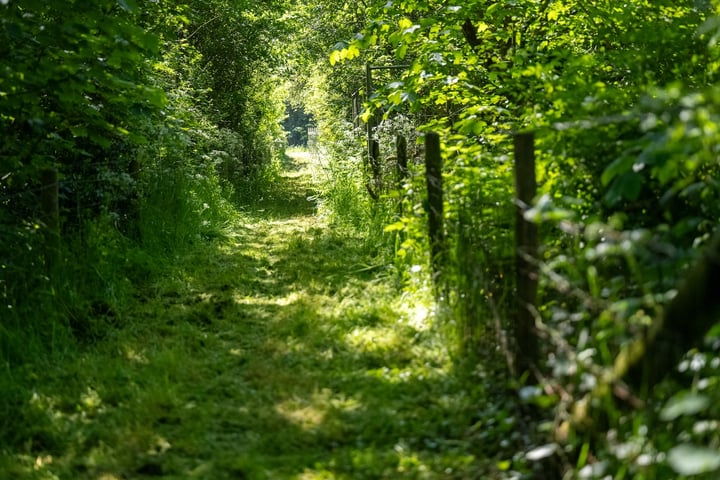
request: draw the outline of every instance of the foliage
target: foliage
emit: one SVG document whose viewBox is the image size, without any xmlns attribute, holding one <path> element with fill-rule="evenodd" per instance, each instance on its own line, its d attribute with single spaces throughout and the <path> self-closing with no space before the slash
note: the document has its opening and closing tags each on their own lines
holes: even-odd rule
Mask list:
<svg viewBox="0 0 720 480">
<path fill-rule="evenodd" d="M 124 243 L 106 229 L 129 231 L 135 184 L 133 161 L 135 148 L 148 142 L 148 125 L 158 120 L 167 102 L 165 94 L 151 83 L 150 60 L 159 54 L 159 38 L 140 27 L 141 13 L 135 3 L 106 2 L 56 4 L 52 2 L 7 2 L 1 7 L 3 62 L 0 101 L 0 133 L 4 140 L 2 148 L 2 274 L 4 314 L 3 359 L 12 363 L 33 352 L 68 348 L 67 332 L 83 324 L 85 315 L 92 315 L 93 304 L 103 311 L 112 311 L 113 295 L 109 293 L 128 279 L 116 272 L 123 261 L 111 266 L 108 257 L 117 260 Z M 59 171 L 60 211 L 69 237 L 65 239 L 61 263 L 52 264 L 49 259 L 44 213 L 39 208 L 44 189 L 41 172 L 51 168 Z M 75 252 L 89 261 L 98 247 L 102 255 L 94 265 L 76 261 Z"/>
<path fill-rule="evenodd" d="M 298 202 L 308 216 L 316 209 L 341 235 L 360 237 L 367 254 L 357 272 L 394 273 L 410 303 L 429 290 L 422 146 L 423 133 L 440 132 L 444 156 L 446 266 L 437 293 L 437 316 L 454 329 L 459 347 L 451 353 L 459 364 L 477 364 L 499 391 L 496 410 L 482 415 L 465 437 L 491 449 L 494 467 L 483 464 L 482 473 L 504 479 L 550 471 L 568 477 L 666 478 L 675 475 L 713 475 L 717 470 L 717 326 L 703 339 L 676 332 L 687 354 L 679 373 L 661 368 L 654 376 L 665 379 L 650 391 L 626 374 L 629 389 L 616 381 L 618 354 L 653 328 L 714 233 L 720 218 L 717 153 L 720 94 L 717 84 L 720 5 L 714 1 L 651 2 L 513 1 L 360 1 L 313 0 L 308 2 L 203 0 L 170 4 L 145 0 L 54 1 L 0 1 L 0 210 L 1 384 L 9 399 L 1 412 L 11 444 L 20 445 L 20 422 L 38 423 L 30 452 L 59 449 L 73 409 L 41 395 L 27 404 L 25 377 L 47 360 L 75 356 L 79 348 L 123 334 L 135 297 L 144 295 L 170 263 L 214 240 L 235 236 L 235 208 L 282 217 Z M 520 307 L 515 297 L 511 137 L 515 132 L 535 131 L 540 193 L 523 215 L 539 226 L 543 243 L 537 265 L 541 274 L 536 324 L 544 348 L 531 386 L 524 372 L 516 372 L 505 385 L 500 357 L 512 353 L 511 322 Z M 434 432 L 431 439 L 415 431 L 391 453 L 349 448 L 312 466 L 316 475 L 423 476 L 426 468 L 459 468 L 458 476 L 476 474 L 465 451 L 432 463 L 429 444 L 442 436 L 443 422 L 431 411 L 421 424 Z M 317 124 L 318 138 L 311 156 L 320 162 L 315 185 L 297 184 L 295 193 L 280 187 L 287 134 L 304 136 L 310 115 Z M 107 393 L 92 389 L 73 392 L 82 418 L 101 416 L 95 401 Z M 399 172 L 394 141 L 399 133 L 408 140 L 408 172 Z M 289 312 L 292 335 L 310 327 L 302 320 L 309 303 Z M 330 349 L 371 345 L 359 332 L 336 340 Z M 407 385 L 408 391 L 430 385 L 433 397 L 462 384 L 440 381 Z M 425 342 L 446 342 L 445 329 L 414 333 Z M 340 413 L 324 432 L 330 442 L 341 442 Z M 164 455 L 163 443 L 139 435 L 138 443 Z M 373 350 L 363 362 L 401 362 Z M 276 412 L 302 410 L 308 405 L 279 402 Z M 482 422 L 496 422 L 482 439 L 472 433 Z M 317 268 L 303 281 L 309 284 L 331 271 Z M 203 303 L 198 315 L 206 320 L 219 313 Z M 128 471 L 153 475 L 150 460 Z M 457 393 L 463 416 L 472 409 L 465 394 Z M 334 251 L 338 238 L 323 238 L 320 247 Z M 297 238 L 287 248 L 298 254 L 307 239 Z M 233 467 L 244 476 L 256 469 L 241 462 Z M 376 166 L 368 153 L 373 140 L 379 144 Z M 308 118 L 285 121 L 288 112 L 307 112 Z M 368 86 L 363 65 L 377 67 Z M 377 370 L 377 382 L 400 383 Z M 11 418 L 16 406 L 23 406 L 23 419 Z M 29 458 L 24 466 L 43 464 L 43 457 Z M 258 262 L 253 271 L 270 271 L 267 262 Z M 19 374 L 16 369 L 32 360 L 34 367 Z M 319 391 L 320 403 L 338 402 Z M 365 425 L 379 437 L 383 425 Z M 590 417 L 597 422 L 589 427 L 576 420 Z M 108 462 L 99 446 L 93 458 Z M 267 284 L 243 277 L 259 289 Z"/>
<path fill-rule="evenodd" d="M 2 64 L 0 71 L 0 157 L 0 294 L 3 303 L 0 336 L 0 356 L 11 390 L 13 370 L 25 362 L 70 354 L 81 344 L 98 341 L 122 326 L 122 311 L 138 290 L 142 290 L 173 255 L 199 242 L 222 235 L 229 218 L 233 218 L 232 196 L 260 188 L 258 180 L 268 177 L 280 152 L 282 97 L 277 97 L 271 65 L 263 62 L 268 55 L 267 29 L 280 29 L 278 16 L 256 4 L 237 5 L 221 2 L 163 4 L 156 2 L 110 0 L 97 2 L 1 2 L 0 29 Z M 45 205 L 48 188 L 42 183 L 48 170 L 58 171 L 59 232 L 53 232 Z M 252 20 L 254 36 L 244 36 L 236 43 L 214 45 L 203 36 L 231 35 L 224 28 L 241 28 Z M 240 82 L 221 90 L 217 81 L 222 67 L 243 68 Z M 238 60 L 232 65 L 220 61 L 213 48 L 223 46 L 222 54 Z M 251 65 L 242 59 L 241 52 L 257 53 Z M 229 23 L 238 17 L 247 20 L 243 25 Z M 220 10 L 226 22 L 218 22 Z"/>
<path fill-rule="evenodd" d="M 642 331 L 672 297 L 688 265 L 716 228 L 718 218 L 715 106 L 717 7 L 709 2 L 634 2 L 621 8 L 612 2 L 465 2 L 458 4 L 411 2 L 379 2 L 372 7 L 366 27 L 330 54 L 330 63 L 374 59 L 391 52 L 389 61 L 407 64 L 409 68 L 370 98 L 364 118 L 368 121 L 379 108 L 386 118 L 409 110 L 423 125 L 420 130 L 441 132 L 444 146 L 448 247 L 453 254 L 446 275 L 450 303 L 456 306 L 454 316 L 466 353 L 481 348 L 495 329 L 501 344 L 507 320 L 513 317 L 512 236 L 513 195 L 510 135 L 529 128 L 537 130 L 538 169 L 541 192 L 534 207 L 525 212 L 526 218 L 540 224 L 544 246 L 540 265 L 543 281 L 537 321 L 546 346 L 546 358 L 540 363 L 550 391 L 563 391 L 562 397 L 541 401 L 559 423 L 584 393 L 603 381 L 619 350 Z M 649 429 L 648 419 L 632 422 L 628 412 L 611 406 L 609 397 L 604 404 L 611 434 L 602 439 L 609 449 L 600 452 L 597 466 L 588 463 L 589 439 L 574 437 L 560 460 L 566 473 L 602 477 L 601 470 L 642 478 L 664 477 L 669 472 L 664 453 L 670 451 L 669 468 L 685 474 L 700 472 L 678 461 L 681 453 L 696 447 L 680 445 L 660 427 Z M 616 437 L 639 434 L 642 441 L 653 442 L 659 450 L 638 454 L 642 466 L 620 467 Z M 528 457 L 545 458 L 556 454 L 549 450 Z M 696 449 L 698 460 L 708 454 L 706 450 Z"/>
</svg>

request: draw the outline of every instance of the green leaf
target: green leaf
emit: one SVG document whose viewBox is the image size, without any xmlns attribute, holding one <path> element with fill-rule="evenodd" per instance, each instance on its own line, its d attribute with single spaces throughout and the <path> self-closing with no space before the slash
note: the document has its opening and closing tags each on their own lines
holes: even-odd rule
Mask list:
<svg viewBox="0 0 720 480">
<path fill-rule="evenodd" d="M 402 59 L 400 60 L 404 59 L 407 53 L 408 48 L 408 44 L 402 44 L 397 50 L 396 54 L 397 58 Z"/>
<path fill-rule="evenodd" d="M 166 95 L 164 91 L 157 88 L 147 87 L 143 89 L 144 96 L 149 103 L 157 108 L 161 108 L 165 107 L 168 101 Z"/>
<path fill-rule="evenodd" d="M 601 179 L 603 185 L 607 186 L 617 175 L 628 172 L 632 167 L 635 162 L 635 158 L 631 156 L 625 156 L 618 158 L 604 169 Z"/>
<path fill-rule="evenodd" d="M 720 453 L 716 450 L 689 444 L 681 444 L 671 449 L 668 454 L 668 462 L 673 469 L 679 474 L 684 475 L 696 475 L 711 472 L 720 468 Z"/>
<path fill-rule="evenodd" d="M 354 44 L 351 44 L 349 47 L 341 52 L 341 56 L 346 59 L 348 60 L 352 60 L 352 59 L 357 57 L 360 55 L 360 51 L 358 47 Z"/>
<path fill-rule="evenodd" d="M 402 18 L 398 23 L 399 26 L 401 30 L 405 30 L 413 25 L 413 23 L 410 19 L 406 18 Z"/>
<path fill-rule="evenodd" d="M 128 12 L 133 12 L 137 10 L 138 6 L 134 0 L 118 0 L 118 3 L 122 9 Z"/>
<path fill-rule="evenodd" d="M 660 418 L 665 421 L 671 421 L 683 415 L 694 415 L 707 409 L 710 403 L 710 399 L 706 395 L 685 392 L 681 392 L 670 399 L 660 413 Z"/>
<path fill-rule="evenodd" d="M 76 137 L 87 137 L 88 135 L 88 129 L 84 126 L 71 126 L 70 129 L 71 133 Z"/>
<path fill-rule="evenodd" d="M 414 92 L 402 92 L 402 101 L 410 103 L 416 101 L 418 97 L 417 96 Z"/>
<path fill-rule="evenodd" d="M 626 173 L 616 178 L 613 182 L 609 190 L 606 194 L 604 199 L 607 204 L 612 206 L 617 204 L 624 200 L 632 201 L 637 200 L 642 189 L 643 181 L 643 177 L 635 173 Z"/>
<path fill-rule="evenodd" d="M 334 66 L 334 65 L 342 60 L 341 54 L 339 50 L 334 50 L 330 55 L 330 56 L 329 60 L 331 65 Z"/>
<path fill-rule="evenodd" d="M 669 160 L 661 163 L 652 170 L 653 175 L 657 178 L 662 185 L 667 184 L 671 180 L 675 179 L 678 175 L 679 169 L 679 165 L 678 161 Z"/>
<path fill-rule="evenodd" d="M 401 221 L 388 225 L 384 228 L 384 232 L 402 231 L 405 227 L 405 223 Z"/>
</svg>

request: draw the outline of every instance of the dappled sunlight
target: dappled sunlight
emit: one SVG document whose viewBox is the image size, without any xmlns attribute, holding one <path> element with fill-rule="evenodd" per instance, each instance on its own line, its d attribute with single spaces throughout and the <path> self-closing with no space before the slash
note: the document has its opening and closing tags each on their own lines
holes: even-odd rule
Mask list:
<svg viewBox="0 0 720 480">
<path fill-rule="evenodd" d="M 314 391 L 309 398 L 293 397 L 275 405 L 275 410 L 281 415 L 304 430 L 316 430 L 322 426 L 328 415 L 336 415 L 345 412 L 353 412 L 361 408 L 361 403 L 356 400 L 334 392 L 326 387 L 322 389 Z"/>
<path fill-rule="evenodd" d="M 371 352 L 388 350 L 400 348 L 403 340 L 398 333 L 389 325 L 384 327 L 357 327 L 345 336 L 347 344 L 357 350 Z"/>
<path fill-rule="evenodd" d="M 390 384 L 399 384 L 413 381 L 418 382 L 434 381 L 441 382 L 452 374 L 451 369 L 447 366 L 436 366 L 429 363 L 421 364 L 420 363 L 407 367 L 392 367 L 384 366 L 380 368 L 372 369 L 365 372 L 366 376 L 386 382 Z"/>
<path fill-rule="evenodd" d="M 37 393 L 31 404 L 52 434 L 46 445 L 64 445 L 57 455 L 32 456 L 24 463 L 26 470 L 84 468 L 81 479 L 144 478 L 374 478 L 419 477 L 463 465 L 468 456 L 454 457 L 442 442 L 452 439 L 467 447 L 469 441 L 464 435 L 474 408 L 475 395 L 460 387 L 447 351 L 432 340 L 433 304 L 420 288 L 413 296 L 400 297 L 392 277 L 377 275 L 360 236 L 334 231 L 307 213 L 294 214 L 285 206 L 281 214 L 263 219 L 241 218 L 237 232 L 188 252 L 139 299 L 133 311 L 124 313 L 129 326 L 98 347 L 86 361 L 70 368 L 80 379 L 69 393 Z M 76 432 L 74 437 L 63 436 L 69 430 Z"/>
<path fill-rule="evenodd" d="M 145 365 L 149 363 L 149 361 L 144 353 L 136 351 L 132 348 L 126 347 L 125 356 L 129 361 L 134 362 L 141 364 L 145 364 Z"/>
<path fill-rule="evenodd" d="M 428 306 L 421 304 L 403 304 L 406 321 L 409 326 L 419 331 L 427 331 L 433 326 L 433 310 Z"/>
<path fill-rule="evenodd" d="M 310 181 L 315 173 L 322 168 L 322 157 L 316 153 L 311 152 L 307 150 L 291 149 L 285 152 L 286 154 L 291 161 L 293 168 L 286 169 L 283 173 L 283 177 L 290 179 L 296 179 L 303 180 L 306 182 Z"/>
<path fill-rule="evenodd" d="M 282 416 L 292 423 L 304 430 L 311 430 L 319 427 L 323 422 L 325 418 L 325 410 L 313 405 L 305 405 L 303 400 L 291 399 L 283 402 L 275 406 L 275 410 Z"/>
<path fill-rule="evenodd" d="M 720 0 L 605 2 L 581 1 L 278 1 L 0 0 L 3 63 L 0 78 L 0 419 L 0 480 L 425 480 L 597 478 L 720 478 L 720 298 L 715 295 L 720 277 Z"/>
<path fill-rule="evenodd" d="M 281 231 L 282 235 L 295 234 L 299 234 L 303 235 L 309 233 L 322 234 L 322 224 L 315 216 L 299 215 L 288 218 L 278 220 L 267 221 L 265 228 L 269 230 L 277 230 Z"/>
</svg>

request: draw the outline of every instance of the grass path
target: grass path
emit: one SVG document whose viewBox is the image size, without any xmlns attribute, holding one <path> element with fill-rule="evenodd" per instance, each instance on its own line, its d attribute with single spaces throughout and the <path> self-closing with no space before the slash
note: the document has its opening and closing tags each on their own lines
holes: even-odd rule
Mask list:
<svg viewBox="0 0 720 480">
<path fill-rule="evenodd" d="M 4 478 L 121 480 L 125 479 L 333 479 L 416 478 L 421 479 L 490 478 L 493 452 L 478 446 L 500 443 L 503 427 L 483 431 L 483 419 L 500 417 L 482 405 L 480 386 L 455 373 L 442 343 L 428 324 L 427 311 L 416 300 L 401 297 L 392 276 L 372 267 L 373 257 L 360 234 L 331 229 L 316 215 L 310 157 L 296 154 L 284 175 L 285 182 L 277 195 L 248 212 L 226 237 L 208 242 L 181 259 L 122 315 L 123 328 L 80 355 L 43 370 L 26 373 L 38 381 L 29 409 L 39 420 L 28 440 L 26 454 L 5 455 Z"/>
</svg>

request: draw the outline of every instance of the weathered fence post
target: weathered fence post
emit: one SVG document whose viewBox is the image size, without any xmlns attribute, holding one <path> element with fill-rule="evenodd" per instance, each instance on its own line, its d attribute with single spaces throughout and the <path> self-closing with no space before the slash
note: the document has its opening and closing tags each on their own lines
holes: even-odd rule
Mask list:
<svg viewBox="0 0 720 480">
<path fill-rule="evenodd" d="M 374 130 L 379 123 L 377 119 L 377 112 L 374 112 L 367 121 L 367 137 L 368 163 L 370 167 L 372 177 L 370 181 L 366 186 L 367 189 L 372 198 L 377 201 L 379 198 L 379 192 L 381 172 L 380 167 L 380 146 L 378 141 L 374 139 Z M 367 99 L 369 100 L 373 90 L 373 81 L 372 74 L 373 68 L 370 63 L 366 63 L 366 91 Z"/>
<path fill-rule="evenodd" d="M 377 110 L 368 118 L 367 125 L 367 158 L 366 169 L 368 162 L 372 175 L 372 179 L 365 185 L 371 197 L 376 201 L 380 199 L 382 188 L 382 163 L 380 157 L 380 146 L 378 141 L 374 139 L 374 130 L 381 122 L 383 116 L 381 111 Z M 373 70 L 379 70 L 393 71 L 396 70 L 403 70 L 409 67 L 409 65 L 388 65 L 384 66 L 372 65 L 366 62 L 366 84 L 365 88 L 366 98 L 369 104 L 374 89 L 373 82 Z"/>
<path fill-rule="evenodd" d="M 532 378 L 532 366 L 536 364 L 539 354 L 537 334 L 535 325 L 538 279 L 538 268 L 536 260 L 538 253 L 538 240 L 537 225 L 524 219 L 524 213 L 535 197 L 537 189 L 535 165 L 534 133 L 519 133 L 514 136 L 516 211 L 515 238 L 515 257 L 516 281 L 518 308 L 514 326 L 516 345 L 515 366 L 518 373 L 530 372 Z"/>
<path fill-rule="evenodd" d="M 45 226 L 45 253 L 46 263 L 49 268 L 55 267 L 59 259 L 60 243 L 59 199 L 59 194 L 58 171 L 53 168 L 47 168 L 40 171 L 40 178 L 41 188 L 40 193 L 41 219 Z"/>
<path fill-rule="evenodd" d="M 439 135 L 435 133 L 426 133 L 425 138 L 426 172 L 428 214 L 431 263 L 434 281 L 438 286 L 444 261 L 443 203 L 442 161 Z"/>
<path fill-rule="evenodd" d="M 398 215 L 402 217 L 403 213 L 403 197 L 402 193 L 408 177 L 407 156 L 407 139 L 402 135 L 398 134 L 396 137 L 396 156 L 397 178 L 397 189 L 399 193 L 398 202 Z"/>
<path fill-rule="evenodd" d="M 381 181 L 381 174 L 380 151 L 380 145 L 377 140 L 373 139 L 371 142 L 371 155 L 370 159 L 373 178 L 374 185 L 378 189 Z"/>
<path fill-rule="evenodd" d="M 401 191 L 408 177 L 407 160 L 407 141 L 404 136 L 398 135 L 395 139 L 395 150 L 397 158 L 397 189 Z"/>
<path fill-rule="evenodd" d="M 356 128 L 360 128 L 361 124 L 360 113 L 361 115 L 361 110 L 362 106 L 360 97 L 357 92 L 352 96 L 352 113 L 353 123 Z"/>
<path fill-rule="evenodd" d="M 402 188 L 408 176 L 407 155 L 407 142 L 406 138 L 402 135 L 397 135 L 396 138 L 397 173 L 398 175 L 398 187 Z"/>
</svg>

